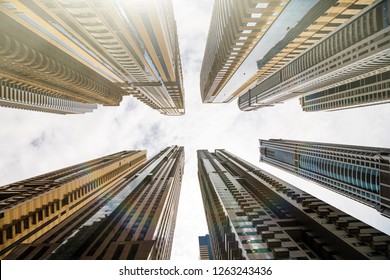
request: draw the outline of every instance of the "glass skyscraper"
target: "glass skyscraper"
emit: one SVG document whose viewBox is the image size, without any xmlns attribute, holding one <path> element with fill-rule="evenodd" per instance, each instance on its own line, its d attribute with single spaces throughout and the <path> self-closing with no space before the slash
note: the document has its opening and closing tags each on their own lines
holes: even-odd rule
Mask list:
<svg viewBox="0 0 390 280">
<path fill-rule="evenodd" d="M 375 208 L 388 218 L 390 215 L 390 149 L 381 148 L 323 143 L 310 142 L 275 139 L 269 140 L 260 140 L 260 160 L 300 176 L 314 181 L 325 187 L 351 198 Z"/>
<path fill-rule="evenodd" d="M 390 102 L 390 70 L 382 73 L 371 76 L 358 80 L 323 90 L 300 98 L 300 104 L 304 112 L 327 111 L 332 111 L 372 105 L 386 103 Z"/>
<path fill-rule="evenodd" d="M 389 253 L 390 237 L 355 218 L 328 204 L 306 193 L 225 150 L 217 150 L 213 153 L 201 149 L 198 153 L 198 174 L 210 237 L 211 245 L 215 259 L 246 259 L 250 260 L 267 259 L 389 259 Z"/>
<path fill-rule="evenodd" d="M 213 255 L 211 246 L 210 237 L 207 233 L 205 236 L 199 236 L 198 238 L 199 246 L 200 260 L 211 260 L 213 259 Z"/>
</svg>

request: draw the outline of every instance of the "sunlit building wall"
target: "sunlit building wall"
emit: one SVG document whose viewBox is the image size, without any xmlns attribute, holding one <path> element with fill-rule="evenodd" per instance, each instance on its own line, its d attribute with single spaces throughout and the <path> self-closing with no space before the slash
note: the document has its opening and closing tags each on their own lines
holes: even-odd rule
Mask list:
<svg viewBox="0 0 390 280">
<path fill-rule="evenodd" d="M 12 108 L 24 109 L 27 110 L 45 112 L 59 114 L 80 114 L 90 112 L 97 108 L 97 104 L 91 103 L 86 103 L 55 97 L 51 93 L 45 90 L 41 90 L 27 82 L 22 85 L 18 84 L 14 79 L 13 81 L 5 80 L 0 80 L 0 106 Z"/>
<path fill-rule="evenodd" d="M 156 1 L 121 0 L 113 1 L 65 1 L 61 0 L 49 1 L 16 1 L 0 3 L 0 10 L 3 16 L 22 25 L 35 35 L 39 41 L 52 45 L 59 50 L 52 56 L 70 56 L 85 68 L 93 72 L 98 80 L 107 80 L 114 89 L 110 91 L 109 96 L 112 100 L 111 104 L 99 102 L 104 105 L 118 105 L 124 95 L 132 95 L 159 112 L 166 115 L 184 115 L 184 92 L 179 48 L 172 4 L 170 0 Z M 57 63 L 52 63 L 46 67 L 54 70 L 55 76 L 59 70 Z M 81 76 L 82 81 L 94 88 L 94 92 L 98 95 L 100 88 L 92 85 Z M 76 71 L 76 75 L 79 79 L 78 65 L 70 69 Z M 16 23 L 11 23 L 3 29 L 15 27 Z M 30 41 L 30 36 L 25 36 L 24 40 Z M 43 50 L 42 55 L 49 54 Z M 74 82 L 74 86 L 78 86 L 78 82 Z"/>
<path fill-rule="evenodd" d="M 7 259 L 58 259 L 62 260 L 75 259 L 101 259 L 108 260 L 131 259 L 142 260 L 153 259 L 166 260 L 170 258 L 174 233 L 184 165 L 184 147 L 173 146 L 165 149 L 146 162 L 141 162 L 133 168 L 128 170 L 120 177 L 108 182 L 109 188 L 79 207 L 72 215 L 36 239 L 17 244 L 7 257 Z"/>
<path fill-rule="evenodd" d="M 390 66 L 388 33 L 390 29 L 389 24 L 389 1 L 379 1 L 365 9 L 322 40 L 313 46 L 298 57 L 240 97 L 238 103 L 241 110 L 249 111 L 279 103 L 294 97 L 307 95 L 345 84 L 388 71 Z"/>
<path fill-rule="evenodd" d="M 355 218 L 324 202 L 306 193 L 225 150 L 217 150 L 213 153 L 201 149 L 198 153 L 198 173 L 204 206 L 213 252 L 216 259 L 248 259 L 252 260 L 267 259 L 389 259 L 388 249 L 390 244 L 390 237 Z"/>
<path fill-rule="evenodd" d="M 200 83 L 201 95 L 203 103 L 212 103 L 229 80 L 249 54 L 280 14 L 289 1 L 288 0 L 268 1 L 235 0 L 231 1 L 215 0 L 212 15 L 209 32 L 200 75 Z"/>
<path fill-rule="evenodd" d="M 125 151 L 72 166 L 0 187 L 0 255 L 2 259 L 19 244 L 31 243 L 56 226 L 64 221 L 86 205 L 110 189 L 127 175 L 143 164 L 146 160 L 146 151 Z"/>
<path fill-rule="evenodd" d="M 96 103 L 107 105 L 118 105 L 125 93 L 122 89 L 118 88 L 109 81 L 72 57 L 33 33 L 22 25 L 0 12 L 1 23 L 0 28 L 0 105 L 7 107 L 54 113 L 61 114 L 69 114 L 90 112 L 97 107 Z"/>
<path fill-rule="evenodd" d="M 327 111 L 333 111 L 380 104 L 389 103 L 390 101 L 390 71 L 386 71 L 386 72 L 374 75 L 358 80 L 320 91 L 300 98 L 300 103 L 304 112 Z"/>
<path fill-rule="evenodd" d="M 274 73 L 352 17 L 373 2 L 373 0 L 331 0 L 327 1 L 311 0 L 292 0 L 290 1 L 263 1 L 259 2 L 241 1 L 215 1 L 205 53 L 202 66 L 201 79 L 201 87 L 202 99 L 204 103 L 216 103 L 229 102 L 243 94 Z"/>
<path fill-rule="evenodd" d="M 299 0 L 295 1 L 291 1 L 279 20 L 284 22 L 283 28 L 287 28 L 288 32 L 262 56 L 257 56 L 257 71 L 250 74 L 250 78 L 248 78 L 233 89 L 233 96 L 240 96 L 248 91 L 286 65 L 329 34 L 343 24 L 370 4 L 374 2 L 373 0 L 361 1 L 351 0 L 353 1 L 340 1 L 336 0 L 328 1 L 307 1 L 314 3 L 311 9 L 307 11 L 304 10 L 304 2 Z M 290 27 L 293 23 L 294 15 L 300 12 L 304 14 L 298 20 L 295 26 Z M 279 28 L 279 30 L 272 30 L 273 37 L 278 35 L 274 33 L 282 33 L 283 29 Z M 266 42 L 264 40 L 259 43 L 259 47 L 264 46 Z M 282 19 L 284 15 L 287 19 Z M 271 38 L 267 38 L 269 42 Z M 292 6 L 295 6 L 293 10 Z"/>
</svg>

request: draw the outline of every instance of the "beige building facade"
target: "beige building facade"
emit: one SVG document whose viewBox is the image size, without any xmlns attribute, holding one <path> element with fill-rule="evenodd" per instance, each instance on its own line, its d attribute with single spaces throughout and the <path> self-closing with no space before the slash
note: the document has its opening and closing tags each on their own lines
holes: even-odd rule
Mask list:
<svg viewBox="0 0 390 280">
<path fill-rule="evenodd" d="M 172 146 L 165 149 L 146 162 L 146 151 L 126 151 L 68 168 L 2 187 L 3 194 L 12 193 L 7 199 L 3 199 L 2 222 L 2 258 L 11 259 L 57 259 L 61 260 L 80 259 L 92 259 L 117 260 L 122 259 L 145 260 L 152 259 L 165 260 L 170 259 L 184 167 L 184 147 Z M 48 191 L 50 180 L 62 185 L 52 187 L 53 191 Z M 10 204 L 18 200 L 23 200 L 23 202 Z M 41 190 L 42 195 L 34 194 Z M 18 190 L 18 194 L 12 194 Z M 6 202 L 10 203 L 6 208 Z"/>
<path fill-rule="evenodd" d="M 201 70 L 200 79 L 201 96 L 203 103 L 213 103 L 215 99 L 228 81 L 237 70 L 245 59 L 283 10 L 289 1 L 267 1 L 235 0 L 231 1 L 215 0 L 212 15 L 208 37 Z"/>
<path fill-rule="evenodd" d="M 233 96 L 240 96 L 245 93 L 289 63 L 312 46 L 327 36 L 374 1 L 370 0 L 357 1 L 353 0 L 341 1 L 335 0 L 333 1 L 318 1 L 302 20 L 279 42 L 257 62 L 258 71 L 244 83 L 234 91 Z"/>
<path fill-rule="evenodd" d="M 227 103 L 242 95 L 303 53 L 314 44 L 332 32 L 374 1 L 370 0 L 332 0 L 328 1 L 308 0 L 292 0 L 288 1 L 215 1 L 211 24 L 202 67 L 201 78 L 201 87 L 202 99 L 204 103 Z"/>
<path fill-rule="evenodd" d="M 146 151 L 125 151 L 76 165 L 18 182 L 4 186 L 0 188 L 0 227 L 1 231 L 0 238 L 0 253 L 2 259 L 19 244 L 31 243 L 51 229 L 60 224 L 94 199 L 103 194 L 124 177 L 141 166 L 146 160 Z"/>
<path fill-rule="evenodd" d="M 41 1 L 12 1 L 0 3 L 0 8 L 2 20 L 0 52 L 0 57 L 10 65 L 16 57 L 19 67 L 3 64 L 0 68 L 0 79 L 12 84 L 12 87 L 23 85 L 26 92 L 31 88 L 42 94 L 85 103 L 95 103 L 111 106 L 118 106 L 124 95 L 132 95 L 150 107 L 166 115 L 184 115 L 184 94 L 180 55 L 172 4 L 170 0 L 158 1 L 61 1 Z M 23 99 L 12 100 L 26 105 L 31 102 Z M 41 75 L 48 77 L 44 84 L 40 79 Z M 24 35 L 17 36 L 18 30 L 22 30 Z M 40 47 L 41 43 L 49 47 Z"/>
<path fill-rule="evenodd" d="M 310 95 L 372 76 L 389 71 L 389 43 L 387 39 L 387 35 L 390 29 L 389 24 L 389 1 L 377 1 L 352 18 L 280 69 L 259 83 L 239 98 L 238 103 L 240 110 L 249 111 L 276 104 L 292 98 Z M 383 98 L 379 103 L 372 99 L 372 105 L 387 102 Z M 362 91 L 356 90 L 356 97 L 360 96 Z M 361 102 L 367 106 L 369 102 Z"/>
</svg>

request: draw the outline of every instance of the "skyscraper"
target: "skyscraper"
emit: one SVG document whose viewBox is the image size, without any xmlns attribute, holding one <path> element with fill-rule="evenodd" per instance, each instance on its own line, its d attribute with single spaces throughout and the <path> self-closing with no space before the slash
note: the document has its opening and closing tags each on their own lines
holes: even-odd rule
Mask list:
<svg viewBox="0 0 390 280">
<path fill-rule="evenodd" d="M 260 140 L 260 160 L 297 175 L 314 181 L 325 187 L 343 195 L 375 208 L 384 215 L 390 217 L 390 149 L 347 145 L 298 141 L 275 139 L 270 140 Z"/>
<path fill-rule="evenodd" d="M 171 0 L 153 1 L 124 0 L 112 1 L 66 1 L 60 0 L 48 1 L 38 1 L 13 1 L 0 4 L 0 8 L 2 25 L 0 29 L 0 57 L 3 61 L 0 67 L 0 80 L 7 89 L 17 90 L 18 94 L 7 94 L 3 88 L 0 105 L 36 110 L 40 105 L 43 112 L 47 102 L 40 100 L 46 96 L 63 100 L 70 100 L 85 103 L 96 103 L 106 105 L 118 105 L 124 95 L 132 95 L 159 112 L 166 115 L 184 115 L 184 92 L 179 47 Z"/>
<path fill-rule="evenodd" d="M 331 0 L 327 1 L 311 0 L 292 0 L 288 1 L 264 1 L 260 2 L 242 1 L 216 1 L 214 6 L 208 39 L 203 62 L 201 76 L 201 85 L 202 99 L 204 103 L 214 103 L 229 102 L 245 93 L 276 72 L 352 17 L 374 1 L 372 0 Z"/>
<path fill-rule="evenodd" d="M 198 153 L 198 174 L 213 252 L 216 259 L 389 259 L 390 236 L 379 231 L 331 206 L 224 150 L 216 150 L 214 154 L 201 149 Z"/>
<path fill-rule="evenodd" d="M 300 98 L 301 106 L 304 112 L 325 111 L 332 111 L 381 104 L 390 102 L 390 70 L 382 73 L 373 75 L 362 79 L 326 89 L 317 92 Z"/>
<path fill-rule="evenodd" d="M 118 88 L 102 75 L 97 73 L 79 61 L 75 57 L 61 50 L 11 18 L 3 11 L 5 3 L 0 3 L 0 19 L 2 23 L 0 27 L 0 106 L 61 114 L 69 114 L 90 112 L 97 107 L 96 103 L 108 106 L 118 105 L 125 93 L 122 89 Z M 18 16 L 25 15 L 19 13 Z"/>
<path fill-rule="evenodd" d="M 112 187 L 112 185 L 146 161 L 146 151 L 124 151 L 69 167 L 4 186 L 0 188 L 1 199 L 0 218 L 0 254 L 3 258 L 7 254 L 19 243 L 31 242 L 69 217 L 78 210 L 98 196 Z"/>
<path fill-rule="evenodd" d="M 199 236 L 198 238 L 199 246 L 200 260 L 212 260 L 213 258 L 212 250 L 211 246 L 210 237 L 207 233 L 205 236 Z"/>
<path fill-rule="evenodd" d="M 280 0 L 268 2 L 260 2 L 248 0 L 235 0 L 231 1 L 215 0 L 212 15 L 210 26 L 200 77 L 201 98 L 204 103 L 225 102 L 231 96 L 223 96 L 219 95 L 224 86 L 234 74 L 256 45 L 261 37 L 265 34 L 271 25 L 277 18 L 289 1 L 287 0 Z"/>
<path fill-rule="evenodd" d="M 366 8 L 360 13 L 350 19 L 324 38 L 283 67 L 250 89 L 240 97 L 238 103 L 241 110 L 249 111 L 276 104 L 295 97 L 309 96 L 302 99 L 301 103 L 310 105 L 310 100 L 320 96 L 338 99 L 336 104 L 329 107 L 341 107 L 345 108 L 354 101 L 353 107 L 359 103 L 363 106 L 388 102 L 388 83 L 383 83 L 375 88 L 371 86 L 361 87 L 367 81 L 371 79 L 382 81 L 381 73 L 389 71 L 390 57 L 390 45 L 386 34 L 390 31 L 389 18 L 389 4 L 387 0 L 378 1 Z M 330 96 L 338 91 L 342 90 L 343 94 Z"/>
<path fill-rule="evenodd" d="M 341 1 L 335 0 L 327 1 L 304 1 L 298 0 L 296 1 L 291 1 L 277 22 L 280 22 L 284 16 L 284 27 L 289 31 L 285 33 L 282 28 L 276 32 L 271 28 L 272 35 L 260 42 L 258 47 L 269 50 L 258 60 L 264 52 L 257 52 L 257 69 L 242 83 L 238 83 L 239 87 L 235 86 L 233 96 L 240 96 L 245 93 L 289 63 L 316 43 L 336 29 L 374 1 Z M 268 48 L 264 41 L 271 41 L 279 33 L 280 41 Z M 307 2 L 308 8 L 304 7 L 305 2 Z M 295 19 L 296 15 L 301 16 Z M 294 26 L 295 20 L 297 22 Z"/>
<path fill-rule="evenodd" d="M 3 195 L 1 214 L 1 227 L 2 231 L 1 250 L 2 258 L 15 259 L 169 259 L 171 250 L 184 163 L 184 152 L 182 147 L 173 146 L 165 149 L 145 163 L 146 153 L 134 151 L 123 152 L 12 184 L 1 188 Z"/>
</svg>

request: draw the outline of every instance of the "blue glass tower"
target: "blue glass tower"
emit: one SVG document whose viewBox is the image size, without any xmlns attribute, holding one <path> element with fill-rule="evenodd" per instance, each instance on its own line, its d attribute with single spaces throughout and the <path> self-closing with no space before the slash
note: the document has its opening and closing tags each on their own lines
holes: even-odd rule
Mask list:
<svg viewBox="0 0 390 280">
<path fill-rule="evenodd" d="M 205 236 L 199 236 L 198 238 L 200 253 L 200 259 L 203 260 L 212 260 L 214 259 L 211 244 L 210 237 L 207 233 Z"/>
<path fill-rule="evenodd" d="M 260 160 L 297 175 L 312 180 L 321 185 L 339 193 L 375 208 L 385 216 L 390 217 L 390 149 L 322 143 L 296 141 L 276 139 L 269 140 L 260 140 Z"/>
</svg>

